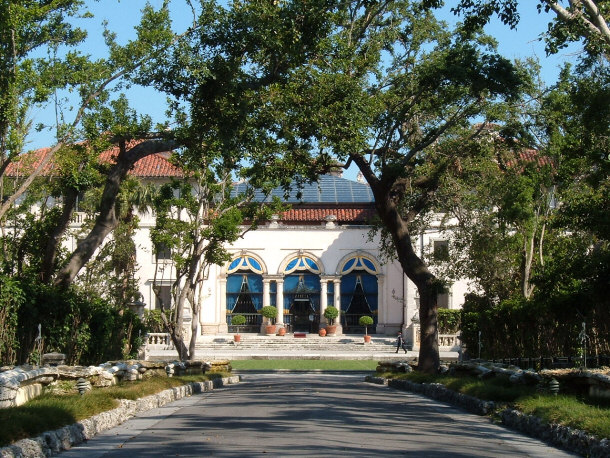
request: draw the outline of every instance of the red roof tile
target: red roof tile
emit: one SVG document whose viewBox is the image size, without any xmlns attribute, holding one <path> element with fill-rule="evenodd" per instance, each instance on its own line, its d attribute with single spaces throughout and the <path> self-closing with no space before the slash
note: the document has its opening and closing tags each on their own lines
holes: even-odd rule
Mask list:
<svg viewBox="0 0 610 458">
<path fill-rule="evenodd" d="M 343 206 L 339 208 L 293 208 L 281 214 L 281 218 L 282 222 L 289 223 L 293 222 L 298 223 L 308 222 L 313 223 L 320 223 L 325 222 L 325 218 L 330 215 L 336 215 L 336 223 L 352 223 L 369 224 L 375 215 L 375 211 L 372 206 L 364 207 L 347 207 Z"/>
<path fill-rule="evenodd" d="M 170 152 L 165 153 L 158 153 L 150 155 L 136 162 L 133 168 L 130 170 L 129 175 L 143 178 L 164 177 L 179 177 L 183 176 L 182 170 L 170 163 L 169 158 Z M 15 177 L 27 175 L 38 166 L 50 148 L 44 148 L 32 151 L 23 155 L 20 160 L 10 164 L 7 169 L 7 175 Z M 114 163 L 119 152 L 118 147 L 116 147 L 100 153 L 100 162 L 109 164 Z M 52 175 L 53 161 L 51 161 L 45 168 L 42 175 L 47 176 Z"/>
</svg>

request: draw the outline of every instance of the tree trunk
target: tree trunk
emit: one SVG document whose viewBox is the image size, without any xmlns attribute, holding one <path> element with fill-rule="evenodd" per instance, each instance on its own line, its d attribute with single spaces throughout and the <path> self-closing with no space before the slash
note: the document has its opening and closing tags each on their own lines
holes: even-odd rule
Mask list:
<svg viewBox="0 0 610 458">
<path fill-rule="evenodd" d="M 85 239 L 80 243 L 72 254 L 68 262 L 59 272 L 54 282 L 55 285 L 66 288 L 72 283 L 81 269 L 91 258 L 96 250 L 103 242 L 109 233 L 116 228 L 118 221 L 115 212 L 115 207 L 120 187 L 130 169 L 138 160 L 155 153 L 169 151 L 176 145 L 172 141 L 149 140 L 138 144 L 128 150 L 122 145 L 116 163 L 111 169 L 107 177 L 101 200 L 100 211 L 94 226 Z"/>
<path fill-rule="evenodd" d="M 440 365 L 438 345 L 438 327 L 437 318 L 438 310 L 437 303 L 438 281 L 415 251 L 413 245 L 407 222 L 402 217 L 398 206 L 393 199 L 389 188 L 385 189 L 379 182 L 371 186 L 375 197 L 375 203 L 377 212 L 392 237 L 395 246 L 398 259 L 406 276 L 416 284 L 420 297 L 419 313 L 421 337 L 418 364 L 419 370 L 428 373 L 436 373 Z"/>
<path fill-rule="evenodd" d="M 57 254 L 57 248 L 59 245 L 62 237 L 69 225 L 77 202 L 78 192 L 75 188 L 68 188 L 63 196 L 63 202 L 61 218 L 50 237 L 45 249 L 45 253 L 41 268 L 41 279 L 44 284 L 50 282 Z"/>
</svg>

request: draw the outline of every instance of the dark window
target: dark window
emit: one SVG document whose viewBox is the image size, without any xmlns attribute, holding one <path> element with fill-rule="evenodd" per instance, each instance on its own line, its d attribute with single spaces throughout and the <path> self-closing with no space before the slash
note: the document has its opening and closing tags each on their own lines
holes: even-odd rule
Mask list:
<svg viewBox="0 0 610 458">
<path fill-rule="evenodd" d="M 163 243 L 157 243 L 155 246 L 155 251 L 156 261 L 172 260 L 171 259 L 171 250 L 168 246 Z"/>
<path fill-rule="evenodd" d="M 442 293 L 437 295 L 437 302 L 438 308 L 443 308 L 448 309 L 449 307 L 449 294 L 447 293 Z"/>
<path fill-rule="evenodd" d="M 171 285 L 158 285 L 154 286 L 155 296 L 155 309 L 163 309 L 168 310 L 171 306 Z"/>
<path fill-rule="evenodd" d="M 433 256 L 435 260 L 440 261 L 447 261 L 449 258 L 449 249 L 447 240 L 435 240 L 433 243 Z"/>
</svg>

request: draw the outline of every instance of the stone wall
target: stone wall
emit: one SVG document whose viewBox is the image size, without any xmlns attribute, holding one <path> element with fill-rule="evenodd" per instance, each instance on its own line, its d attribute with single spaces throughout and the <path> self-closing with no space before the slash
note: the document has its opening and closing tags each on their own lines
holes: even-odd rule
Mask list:
<svg viewBox="0 0 610 458">
<path fill-rule="evenodd" d="M 119 407 L 54 431 L 46 432 L 35 438 L 21 440 L 9 446 L 0 449 L 0 458 L 28 458 L 53 456 L 64 450 L 68 450 L 74 446 L 92 438 L 98 434 L 122 423 L 137 414 L 151 409 L 159 407 L 187 396 L 207 391 L 230 384 L 234 384 L 240 382 L 239 375 L 203 382 L 197 382 L 163 391 L 157 394 L 145 397 L 134 401 L 126 400 L 121 400 Z"/>
<path fill-rule="evenodd" d="M 11 368 L 0 373 L 0 408 L 19 406 L 41 394 L 44 386 L 60 380 L 77 380 L 82 378 L 89 381 L 92 385 L 100 387 L 113 385 L 120 381 L 133 381 L 156 375 L 165 375 L 169 376 L 187 374 L 199 374 L 208 372 L 231 371 L 230 361 L 214 361 L 210 362 L 200 361 L 141 361 L 132 360 L 126 361 L 108 362 L 98 366 L 67 366 L 63 365 L 42 367 L 22 366 Z"/>
</svg>

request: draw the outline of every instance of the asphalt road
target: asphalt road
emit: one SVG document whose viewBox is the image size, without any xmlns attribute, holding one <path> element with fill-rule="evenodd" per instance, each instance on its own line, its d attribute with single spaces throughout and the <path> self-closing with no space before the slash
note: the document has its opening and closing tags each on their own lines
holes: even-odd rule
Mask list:
<svg viewBox="0 0 610 458">
<path fill-rule="evenodd" d="M 180 400 L 164 407 L 147 412 L 69 451 L 62 453 L 61 457 L 187 457 L 352 456 L 473 457 L 499 457 L 510 456 L 553 457 L 574 456 L 491 423 L 485 418 L 476 416 L 417 395 L 363 382 L 363 375 L 252 374 L 243 376 L 242 383 Z"/>
</svg>

